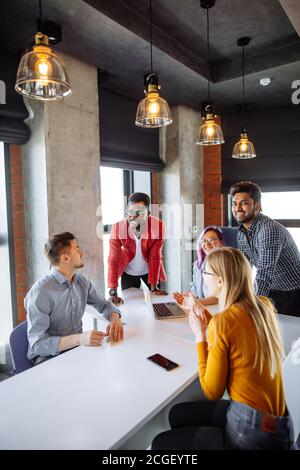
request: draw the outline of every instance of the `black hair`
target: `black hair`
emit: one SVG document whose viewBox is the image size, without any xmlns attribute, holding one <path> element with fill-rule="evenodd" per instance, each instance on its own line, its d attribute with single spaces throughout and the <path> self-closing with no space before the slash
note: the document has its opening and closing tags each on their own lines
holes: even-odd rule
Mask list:
<svg viewBox="0 0 300 470">
<path fill-rule="evenodd" d="M 260 203 L 261 201 L 261 192 L 260 188 L 256 183 L 249 181 L 241 181 L 231 186 L 230 190 L 230 194 L 232 197 L 236 195 L 234 194 L 241 193 L 248 193 L 255 203 Z"/>
<path fill-rule="evenodd" d="M 148 209 L 150 205 L 150 197 L 145 193 L 139 192 L 135 192 L 137 193 L 132 193 L 128 198 L 128 203 L 135 204 L 133 203 L 143 202 Z"/>
</svg>

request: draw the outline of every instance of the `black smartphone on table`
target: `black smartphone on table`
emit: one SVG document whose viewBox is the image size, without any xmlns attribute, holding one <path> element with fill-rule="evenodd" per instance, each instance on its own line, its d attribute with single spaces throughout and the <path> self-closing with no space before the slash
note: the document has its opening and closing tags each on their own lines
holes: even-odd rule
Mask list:
<svg viewBox="0 0 300 470">
<path fill-rule="evenodd" d="M 147 359 L 153 362 L 159 366 L 163 368 L 168 371 L 172 370 L 180 365 L 178 365 L 178 364 L 165 357 L 158 353 L 151 356 L 147 357 Z"/>
</svg>

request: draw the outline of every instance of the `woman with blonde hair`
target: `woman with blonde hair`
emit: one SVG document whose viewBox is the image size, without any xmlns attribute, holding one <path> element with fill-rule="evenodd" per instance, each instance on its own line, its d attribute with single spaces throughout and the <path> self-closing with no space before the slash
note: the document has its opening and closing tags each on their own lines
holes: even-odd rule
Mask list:
<svg viewBox="0 0 300 470">
<path fill-rule="evenodd" d="M 292 423 L 285 404 L 281 367 L 283 349 L 279 325 L 273 305 L 268 298 L 255 296 L 252 283 L 251 268 L 245 256 L 235 248 L 224 247 L 212 251 L 207 257 L 204 275 L 210 294 L 218 298 L 221 312 L 213 317 L 190 293 L 186 295 L 184 301 L 186 308 L 191 305 L 189 319 L 197 345 L 200 383 L 203 391 L 209 401 L 177 404 L 171 409 L 169 419 L 172 430 L 159 434 L 152 443 L 152 449 L 203 449 L 224 448 L 253 450 L 258 449 L 289 449 L 293 441 L 293 430 Z M 226 389 L 231 401 L 221 400 Z"/>
</svg>

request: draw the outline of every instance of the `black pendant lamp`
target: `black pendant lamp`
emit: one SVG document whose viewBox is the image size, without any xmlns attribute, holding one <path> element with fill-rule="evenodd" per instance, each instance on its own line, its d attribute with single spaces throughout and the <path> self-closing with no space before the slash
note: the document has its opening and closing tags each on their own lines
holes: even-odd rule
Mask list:
<svg viewBox="0 0 300 470">
<path fill-rule="evenodd" d="M 224 143 L 224 138 L 221 126 L 216 123 L 214 114 L 213 113 L 213 107 L 211 102 L 210 77 L 208 79 L 208 93 L 207 100 L 208 104 L 205 108 L 206 115 L 203 119 L 203 122 L 198 131 L 196 143 L 198 145 L 215 145 Z M 215 5 L 215 0 L 200 0 L 200 4 L 201 8 L 206 9 L 207 25 L 207 63 L 208 73 L 210 73 L 209 69 L 210 61 L 210 40 L 209 35 L 210 31 L 209 26 L 209 10 Z"/>
<path fill-rule="evenodd" d="M 231 158 L 240 159 L 248 159 L 255 158 L 256 154 L 254 146 L 252 142 L 248 138 L 247 131 L 245 127 L 245 123 L 243 122 L 241 130 L 240 140 L 234 145 L 233 153 Z M 250 41 L 250 37 L 243 37 L 237 40 L 237 45 L 242 48 L 242 59 L 243 69 L 242 73 L 243 77 L 243 104 L 242 108 L 243 120 L 246 112 L 245 95 L 245 53 L 244 48 L 248 45 Z"/>
<path fill-rule="evenodd" d="M 150 31 L 150 72 L 144 76 L 144 92 L 147 96 L 139 102 L 137 110 L 135 124 L 138 126 L 146 128 L 156 128 L 170 125 L 172 123 L 172 119 L 168 103 L 159 94 L 160 86 L 157 74 L 153 72 L 152 31 L 152 0 L 149 0 Z"/>
</svg>

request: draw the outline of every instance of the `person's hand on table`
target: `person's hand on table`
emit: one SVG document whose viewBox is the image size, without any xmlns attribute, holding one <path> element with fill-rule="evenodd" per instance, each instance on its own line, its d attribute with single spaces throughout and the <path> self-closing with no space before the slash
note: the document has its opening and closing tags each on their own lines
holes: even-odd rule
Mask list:
<svg viewBox="0 0 300 470">
<path fill-rule="evenodd" d="M 123 304 L 124 304 L 124 300 L 121 297 L 117 296 L 110 296 L 109 299 L 113 304 L 117 306 Z"/>
<path fill-rule="evenodd" d="M 92 330 L 80 334 L 80 336 L 79 341 L 80 345 L 89 346 L 98 346 L 102 343 L 103 338 L 107 336 L 107 333 L 100 331 Z"/>
<path fill-rule="evenodd" d="M 168 295 L 168 292 L 163 289 L 156 288 L 153 290 L 151 290 L 151 293 L 154 295 Z"/>
<path fill-rule="evenodd" d="M 107 330 L 106 332 L 111 342 L 117 342 L 123 340 L 124 336 L 124 331 L 123 324 L 120 318 L 118 313 L 115 312 L 111 314 L 111 317 L 109 325 L 107 326 Z"/>
</svg>

